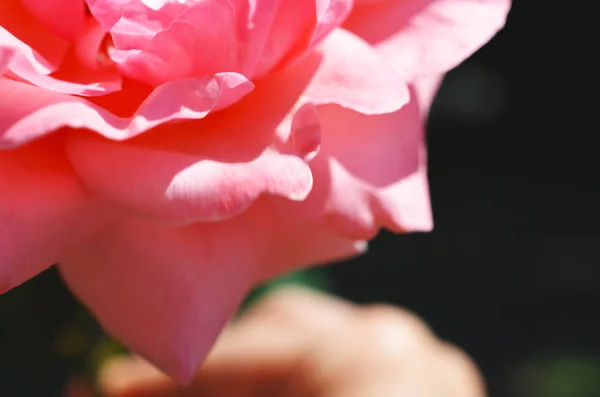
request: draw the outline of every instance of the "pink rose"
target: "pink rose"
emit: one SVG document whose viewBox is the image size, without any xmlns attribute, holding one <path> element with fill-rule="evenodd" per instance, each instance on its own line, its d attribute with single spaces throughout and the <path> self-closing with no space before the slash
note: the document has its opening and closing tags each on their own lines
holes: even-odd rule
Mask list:
<svg viewBox="0 0 600 397">
<path fill-rule="evenodd" d="M 251 285 L 283 271 L 358 254 L 381 227 L 397 232 L 428 231 L 432 226 L 425 166 L 424 119 L 442 74 L 466 58 L 503 26 L 510 0 L 370 0 L 254 0 L 2 0 L 0 8 L 0 290 L 9 290 L 56 262 L 72 291 L 88 306 L 108 332 L 179 380 L 187 381 Z"/>
</svg>

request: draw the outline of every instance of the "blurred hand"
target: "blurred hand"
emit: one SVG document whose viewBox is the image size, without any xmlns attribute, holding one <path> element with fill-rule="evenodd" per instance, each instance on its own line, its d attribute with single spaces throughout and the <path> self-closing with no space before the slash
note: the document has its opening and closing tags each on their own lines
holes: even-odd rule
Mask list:
<svg viewBox="0 0 600 397">
<path fill-rule="evenodd" d="M 483 397 L 485 393 L 481 379 L 475 366 L 462 352 L 437 339 L 421 320 L 408 312 L 391 306 L 373 306 L 361 307 L 329 296 L 294 287 L 282 289 L 268 296 L 225 330 L 206 362 L 192 382 L 184 387 L 176 384 L 142 360 L 134 358 L 119 358 L 107 363 L 100 374 L 100 387 L 106 397 L 387 397 L 396 396 L 419 397 Z"/>
</svg>

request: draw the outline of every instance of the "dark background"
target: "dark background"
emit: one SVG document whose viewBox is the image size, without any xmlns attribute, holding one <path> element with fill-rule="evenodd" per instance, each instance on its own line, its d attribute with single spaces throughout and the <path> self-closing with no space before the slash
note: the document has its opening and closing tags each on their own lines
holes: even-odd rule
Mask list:
<svg viewBox="0 0 600 397">
<path fill-rule="evenodd" d="M 386 301 L 406 306 L 425 318 L 439 335 L 461 346 L 476 359 L 487 377 L 491 397 L 577 397 L 600 396 L 600 227 L 597 146 L 597 61 L 592 57 L 594 22 L 587 21 L 591 3 L 582 1 L 562 2 L 515 0 L 506 28 L 492 42 L 447 76 L 432 110 L 429 126 L 430 181 L 436 230 L 431 234 L 398 236 L 383 233 L 372 245 L 368 255 L 332 269 L 341 294 L 360 302 Z"/>
<path fill-rule="evenodd" d="M 590 1 L 552 2 L 516 0 L 506 27 L 491 43 L 447 76 L 432 110 L 429 126 L 430 181 L 436 227 L 434 233 L 396 236 L 384 232 L 372 243 L 368 255 L 318 271 L 318 277 L 326 276 L 336 292 L 356 302 L 388 302 L 404 306 L 423 316 L 438 334 L 465 349 L 483 369 L 492 397 L 600 397 L 600 249 L 596 153 L 597 72 L 594 20 Z M 1 397 L 58 396 L 67 375 L 92 369 L 96 362 L 115 347 L 103 339 L 96 326 L 63 287 L 53 269 L 0 298 L 0 393 Z"/>
</svg>

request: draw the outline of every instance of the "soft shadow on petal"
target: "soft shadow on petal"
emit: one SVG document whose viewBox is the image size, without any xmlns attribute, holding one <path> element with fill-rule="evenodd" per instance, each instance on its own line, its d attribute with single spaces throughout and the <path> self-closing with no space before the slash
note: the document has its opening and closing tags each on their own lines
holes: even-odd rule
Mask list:
<svg viewBox="0 0 600 397">
<path fill-rule="evenodd" d="M 333 107 L 319 109 L 323 127 L 322 154 L 328 157 L 328 169 L 331 186 L 330 196 L 327 203 L 327 220 L 333 229 L 350 237 L 361 238 L 374 235 L 381 226 L 395 232 L 418 231 L 429 231 L 433 227 L 426 170 L 424 124 L 417 101 L 415 100 L 396 113 L 379 116 L 366 116 Z"/>
<path fill-rule="evenodd" d="M 215 0 L 170 2 L 157 12 L 145 7 L 141 1 L 129 1 L 122 11 L 122 16 L 110 30 L 115 49 L 108 54 L 123 74 L 135 79 L 155 86 L 168 81 L 192 77 L 201 77 L 221 72 L 241 72 L 236 52 L 236 34 L 235 11 L 232 3 Z"/>
<path fill-rule="evenodd" d="M 387 58 L 400 73 L 411 82 L 419 77 L 443 73 L 456 66 L 487 42 L 503 27 L 511 4 L 511 0 L 390 0 L 363 5 L 357 5 L 344 27 L 376 46 L 382 55 Z"/>
<path fill-rule="evenodd" d="M 361 39 L 349 32 L 337 28 L 315 50 L 298 62 L 269 77 L 267 80 L 276 87 L 285 87 L 286 85 L 303 86 L 301 102 L 309 102 L 315 105 L 334 104 L 366 114 L 380 114 L 393 112 L 399 109 L 409 101 L 409 93 L 406 84 L 402 79 L 377 52 Z"/>
<path fill-rule="evenodd" d="M 282 198 L 266 196 L 258 200 L 249 211 L 263 213 L 261 228 L 270 231 L 270 243 L 263 248 L 263 260 L 256 273 L 257 280 L 263 281 L 275 276 L 307 266 L 321 265 L 344 259 L 364 253 L 368 249 L 367 241 L 361 238 L 346 237 L 328 229 L 316 200 L 293 203 Z M 320 192 L 310 192 L 314 196 Z"/>
<path fill-rule="evenodd" d="M 37 87 L 57 93 L 73 95 L 89 96 L 104 95 L 119 90 L 121 86 L 118 79 L 106 81 L 96 81 L 88 83 L 78 83 L 69 81 L 54 77 L 50 75 L 53 71 L 51 67 L 25 44 L 17 42 L 0 27 L 0 73 L 7 71 L 12 73 L 15 76 Z"/>
<path fill-rule="evenodd" d="M 142 355 L 178 381 L 187 383 L 210 348 L 219 332 L 236 309 L 252 284 L 247 265 L 256 261 L 239 235 L 234 235 L 221 223 L 214 223 L 214 228 L 207 229 L 207 233 L 192 228 L 172 229 L 156 224 L 130 218 L 124 219 L 102 235 L 98 235 L 86 246 L 81 246 L 79 251 L 63 260 L 60 268 L 69 287 L 96 315 L 105 330 L 137 353 Z"/>
<path fill-rule="evenodd" d="M 0 113 L 3 117 L 0 121 L 0 149 L 16 147 L 43 136 L 63 127 L 86 128 L 112 140 L 125 140 L 170 121 L 202 118 L 211 112 L 228 106 L 240 99 L 253 89 L 253 85 L 241 75 L 226 73 L 200 79 L 188 79 L 171 82 L 158 87 L 148 96 L 131 117 L 119 117 L 92 103 L 81 98 L 62 95 L 8 79 L 0 77 Z"/>
<path fill-rule="evenodd" d="M 317 23 L 314 1 L 278 0 L 262 0 L 251 2 L 243 0 L 237 10 L 239 38 L 238 49 L 243 74 L 255 78 L 263 77 L 279 64 L 297 56 L 305 52 L 310 41 L 314 27 Z"/>
<path fill-rule="evenodd" d="M 51 31 L 37 21 L 20 0 L 4 0 L 0 2 L 0 33 L 0 51 L 20 45 L 25 46 L 26 50 L 33 54 L 37 54 L 36 58 L 38 63 L 51 70 L 55 70 L 59 66 L 67 51 L 69 46 L 69 41 L 56 35 Z M 11 40 L 7 39 L 11 36 Z"/>
<path fill-rule="evenodd" d="M 216 139 L 200 141 L 195 154 L 109 141 L 93 136 L 71 135 L 68 147 L 69 157 L 80 178 L 90 190 L 133 213 L 160 222 L 179 225 L 202 221 L 221 221 L 241 213 L 262 194 L 279 195 L 291 200 L 303 200 L 308 194 L 312 186 L 312 175 L 309 167 L 299 156 L 282 154 L 268 147 L 259 148 L 231 140 L 212 135 Z M 220 150 L 225 142 L 238 147 L 227 156 Z"/>
<path fill-rule="evenodd" d="M 120 79 L 116 76 L 102 76 L 104 80 L 85 83 L 72 82 L 57 77 L 53 75 L 63 64 L 68 53 L 69 43 L 41 27 L 21 6 L 15 4 L 14 0 L 0 3 L 0 74 L 8 73 L 12 76 L 44 89 L 60 93 L 87 96 L 103 95 L 120 89 Z"/>
<path fill-rule="evenodd" d="M 52 31 L 66 39 L 73 40 L 79 35 L 84 28 L 86 16 L 85 5 L 85 0 L 20 0 L 36 18 Z"/>
<path fill-rule="evenodd" d="M 78 90 L 61 90 L 51 89 L 54 91 L 88 97 L 92 101 L 121 92 L 124 88 L 123 78 L 107 55 L 110 48 L 110 40 L 97 22 L 90 18 L 85 25 L 82 32 L 73 43 L 66 55 L 60 68 L 53 73 L 51 77 L 71 87 L 82 87 Z"/>
<path fill-rule="evenodd" d="M 110 56 L 119 65 L 119 69 L 130 78 L 156 85 L 169 80 L 188 77 L 199 77 L 225 71 L 241 73 L 253 80 L 264 76 L 278 66 L 286 65 L 304 54 L 321 40 L 347 17 L 352 7 L 352 0 L 255 0 L 223 1 L 219 0 L 176 2 L 159 1 L 152 4 L 130 0 L 88 0 L 91 12 L 113 39 L 114 49 Z"/>
<path fill-rule="evenodd" d="M 393 112 L 401 108 L 409 99 L 409 93 L 405 83 L 399 75 L 393 69 L 389 67 L 386 61 L 364 41 L 353 34 L 342 29 L 337 29 L 326 38 L 317 51 L 321 56 L 319 67 L 310 82 L 304 95 L 316 104 L 337 104 L 364 114 L 380 114 Z"/>
<path fill-rule="evenodd" d="M 310 163 L 314 178 L 313 189 L 305 201 L 301 203 L 280 202 L 280 210 L 292 217 L 299 216 L 321 224 L 332 232 L 349 239 L 366 240 L 373 238 L 382 227 L 396 232 L 429 231 L 432 227 L 432 218 L 427 180 L 423 117 L 415 96 L 413 100 L 398 111 L 390 114 L 373 116 L 365 115 L 332 105 L 318 107 L 322 128 L 322 141 L 319 153 Z"/>
<path fill-rule="evenodd" d="M 23 148 L 12 151 L 0 151 L 0 294 L 18 285 L 60 260 L 67 250 L 82 241 L 91 229 L 96 226 L 92 203 L 72 171 L 62 149 L 62 140 L 58 136 L 45 139 Z"/>
<path fill-rule="evenodd" d="M 367 45 L 350 34 L 340 31 L 333 34 L 328 48 L 290 68 L 258 81 L 255 90 L 238 103 L 205 119 L 159 127 L 127 143 L 113 143 L 80 134 L 70 136 L 69 154 L 75 168 L 88 188 L 113 202 L 144 217 L 171 224 L 184 224 L 201 221 L 223 220 L 240 213 L 262 194 L 281 196 L 293 201 L 304 200 L 312 187 L 312 174 L 303 160 L 310 161 L 318 151 L 321 137 L 321 124 L 314 104 L 333 103 L 355 108 L 365 113 L 394 112 L 408 100 L 407 89 Z M 365 61 L 349 62 L 356 67 L 342 67 L 355 55 Z"/>
<path fill-rule="evenodd" d="M 300 59 L 321 42 L 327 35 L 341 24 L 348 16 L 352 8 L 352 0 L 314 0 L 299 2 L 295 0 L 265 0 L 257 4 L 268 9 L 274 1 L 278 2 L 277 14 L 268 30 L 267 41 L 261 43 L 254 41 L 254 45 L 264 46 L 263 52 L 254 52 L 259 59 L 260 64 L 257 68 L 255 76 L 262 77 L 273 68 L 283 68 Z"/>
<path fill-rule="evenodd" d="M 171 224 L 187 224 L 191 222 L 222 220 L 241 213 L 262 194 L 281 196 L 289 200 L 303 200 L 312 188 L 312 175 L 305 161 L 317 152 L 320 142 L 320 126 L 317 114 L 311 104 L 295 108 L 304 88 L 305 80 L 278 76 L 259 81 L 256 89 L 241 101 L 202 120 L 187 121 L 160 126 L 126 142 L 114 143 L 87 133 L 72 133 L 69 138 L 69 155 L 76 170 L 88 188 L 112 202 L 140 216 Z"/>
<path fill-rule="evenodd" d="M 332 31 L 336 28 L 347 18 L 351 11 L 353 4 L 352 0 L 315 0 L 317 21 L 310 45 L 313 46 L 317 44 Z"/>
<path fill-rule="evenodd" d="M 178 381 L 187 382 L 201 363 L 224 325 L 234 313 L 250 288 L 263 279 L 306 265 L 345 257 L 365 251 L 365 243 L 341 239 L 324 231 L 306 228 L 306 223 L 298 223 L 272 214 L 271 198 L 265 197 L 241 215 L 228 221 L 199 224 L 184 228 L 171 228 L 133 218 L 123 218 L 74 254 L 63 260 L 59 268 L 68 285 L 98 318 L 102 325 L 109 333 Z"/>
</svg>

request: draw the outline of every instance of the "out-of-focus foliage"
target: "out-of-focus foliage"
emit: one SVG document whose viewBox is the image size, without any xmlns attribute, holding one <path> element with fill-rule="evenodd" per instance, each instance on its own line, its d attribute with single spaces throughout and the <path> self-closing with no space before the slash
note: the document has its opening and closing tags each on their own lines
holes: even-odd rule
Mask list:
<svg viewBox="0 0 600 397">
<path fill-rule="evenodd" d="M 314 268 L 310 269 L 306 269 L 294 272 L 281 276 L 258 287 L 249 294 L 242 306 L 242 312 L 273 290 L 280 287 L 288 285 L 298 285 L 331 293 L 335 293 L 334 279 L 328 276 L 326 269 L 322 268 Z"/>
<path fill-rule="evenodd" d="M 547 353 L 542 356 L 527 361 L 515 368 L 511 383 L 513 396 L 521 397 L 596 397 L 600 391 L 600 357 L 587 354 L 565 353 Z"/>
</svg>

